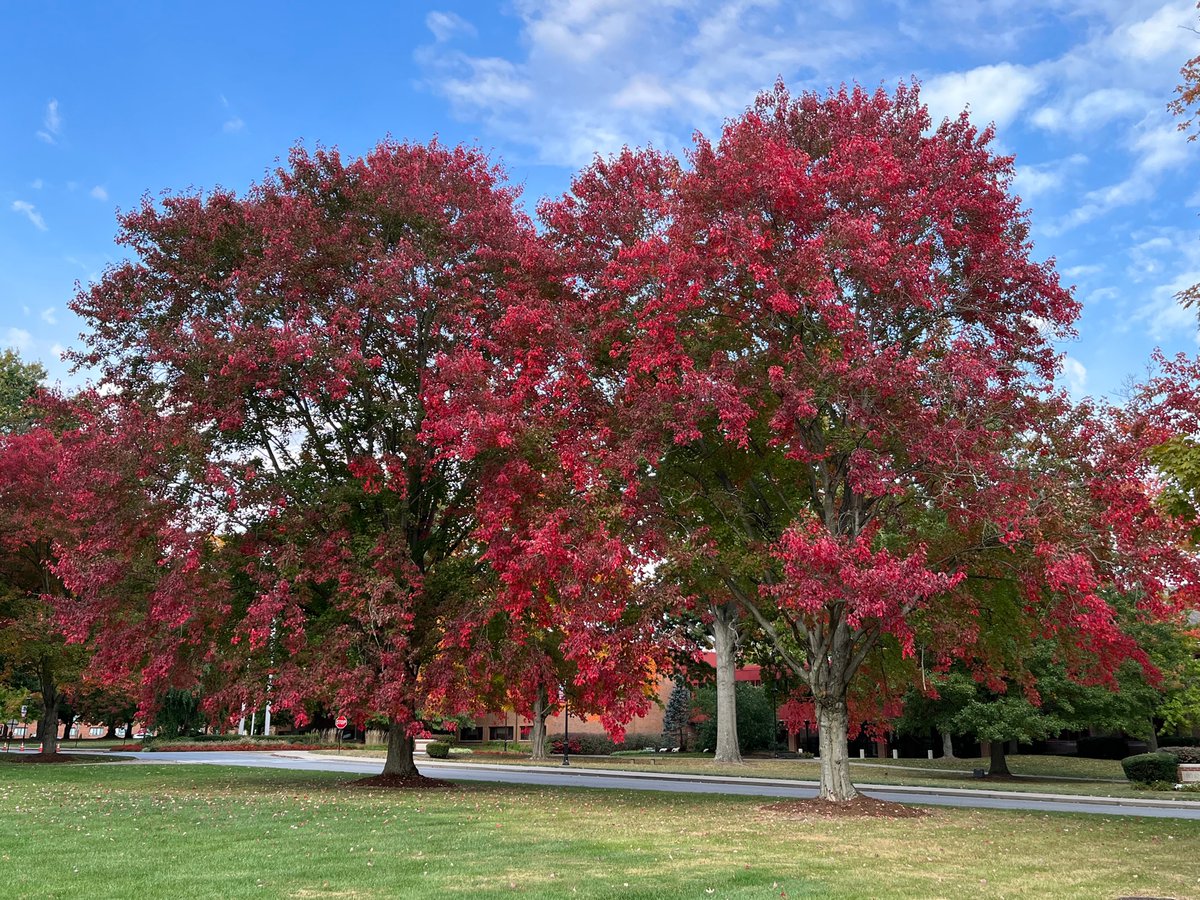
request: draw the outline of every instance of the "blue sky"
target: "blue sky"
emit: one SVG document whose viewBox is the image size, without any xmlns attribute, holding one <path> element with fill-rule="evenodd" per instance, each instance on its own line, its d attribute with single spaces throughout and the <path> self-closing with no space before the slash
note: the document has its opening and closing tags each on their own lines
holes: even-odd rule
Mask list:
<svg viewBox="0 0 1200 900">
<path fill-rule="evenodd" d="M 795 92 L 855 81 L 871 87 L 916 77 L 936 118 L 969 106 L 976 121 L 997 123 L 999 147 L 1017 156 L 1017 190 L 1031 210 L 1038 255 L 1056 256 L 1061 274 L 1085 305 L 1077 341 L 1064 346 L 1064 381 L 1075 393 L 1118 394 L 1125 379 L 1143 372 L 1152 347 L 1196 352 L 1197 317 L 1174 304 L 1174 292 L 1200 280 L 1200 187 L 1194 177 L 1200 147 L 1178 132 L 1167 110 L 1182 62 L 1200 52 L 1197 11 L 1191 0 L 929 2 L 622 0 L 513 0 L 499 4 L 399 2 L 368 4 L 144 4 L 4 3 L 0 13 L 6 48 L 0 68 L 0 342 L 45 363 L 55 379 L 71 380 L 56 354 L 76 342 L 84 325 L 66 309 L 77 282 L 93 280 L 123 253 L 114 243 L 116 210 L 132 207 L 143 195 L 220 185 L 244 191 L 296 143 L 336 145 L 346 154 L 360 154 L 383 137 L 477 143 L 501 160 L 529 203 L 566 189 L 571 172 L 598 153 L 645 142 L 679 152 L 696 129 L 712 134 L 780 75 Z"/>
</svg>

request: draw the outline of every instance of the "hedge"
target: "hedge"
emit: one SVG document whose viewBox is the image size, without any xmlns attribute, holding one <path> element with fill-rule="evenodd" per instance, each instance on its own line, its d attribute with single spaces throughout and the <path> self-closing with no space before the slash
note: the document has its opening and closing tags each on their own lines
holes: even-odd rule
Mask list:
<svg viewBox="0 0 1200 900">
<path fill-rule="evenodd" d="M 1170 753 L 1160 752 L 1134 755 L 1120 761 L 1129 782 L 1145 785 L 1164 782 L 1171 783 L 1176 782 L 1178 759 Z"/>
<path fill-rule="evenodd" d="M 570 753 L 585 755 L 610 755 L 616 748 L 615 744 L 607 734 L 571 734 L 570 739 Z M 564 737 L 561 733 L 548 736 L 548 742 L 551 747 L 551 752 L 555 754 L 561 754 Z"/>
<path fill-rule="evenodd" d="M 439 759 L 446 759 L 449 757 L 451 748 L 449 743 L 440 741 L 432 741 L 426 745 L 426 753 L 429 757 Z"/>
<path fill-rule="evenodd" d="M 1200 747 L 1190 746 L 1165 746 L 1159 748 L 1159 752 L 1168 753 L 1175 757 L 1178 762 L 1184 764 L 1200 764 Z"/>
</svg>

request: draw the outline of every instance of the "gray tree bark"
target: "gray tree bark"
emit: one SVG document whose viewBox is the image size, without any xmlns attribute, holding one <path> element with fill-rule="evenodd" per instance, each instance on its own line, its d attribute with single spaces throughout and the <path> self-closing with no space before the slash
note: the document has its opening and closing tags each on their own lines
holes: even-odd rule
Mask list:
<svg viewBox="0 0 1200 900">
<path fill-rule="evenodd" d="M 1011 776 L 1006 757 L 1006 747 L 1004 741 L 999 740 L 990 742 L 990 762 L 988 776 Z"/>
<path fill-rule="evenodd" d="M 714 760 L 718 762 L 739 763 L 743 761 L 740 752 L 737 730 L 735 661 L 737 636 L 736 629 L 738 609 L 734 604 L 712 605 L 713 616 L 712 629 L 716 659 L 717 735 Z"/>
<path fill-rule="evenodd" d="M 1155 724 L 1152 717 L 1149 721 L 1148 739 L 1147 737 L 1148 752 L 1157 752 L 1159 748 Z"/>
<path fill-rule="evenodd" d="M 549 710 L 548 698 L 545 689 L 540 689 L 535 700 L 531 726 L 531 760 L 548 760 L 547 748 L 546 718 Z"/>
<path fill-rule="evenodd" d="M 414 777 L 419 775 L 414 759 L 414 753 L 415 743 L 413 738 L 407 734 L 406 726 L 394 722 L 389 726 L 387 754 L 382 775 L 395 775 L 403 777 Z"/>
<path fill-rule="evenodd" d="M 848 740 L 848 707 L 844 696 L 840 698 L 833 697 L 818 701 L 816 705 L 819 732 L 820 780 L 820 799 L 839 802 L 850 800 L 857 796 L 849 771 Z"/>
<path fill-rule="evenodd" d="M 952 759 L 956 758 L 954 752 L 952 736 L 949 732 L 941 731 L 942 743 L 942 752 L 943 758 Z"/>
<path fill-rule="evenodd" d="M 58 728 L 59 720 L 58 713 L 59 697 L 51 665 L 48 660 L 43 660 L 40 669 L 39 677 L 42 696 L 43 710 L 38 729 L 38 737 L 42 744 L 42 754 L 55 754 L 58 749 Z"/>
</svg>

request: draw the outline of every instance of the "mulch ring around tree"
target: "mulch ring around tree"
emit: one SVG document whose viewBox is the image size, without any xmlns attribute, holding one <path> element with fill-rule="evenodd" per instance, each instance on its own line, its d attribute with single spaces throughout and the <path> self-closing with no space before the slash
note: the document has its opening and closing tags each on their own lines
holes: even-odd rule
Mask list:
<svg viewBox="0 0 1200 900">
<path fill-rule="evenodd" d="M 377 788 L 393 790 L 444 789 L 454 789 L 459 787 L 452 782 L 438 779 L 434 779 L 419 775 L 408 776 L 392 775 L 379 775 L 348 782 L 346 786 L 354 788 Z"/>
<path fill-rule="evenodd" d="M 3 760 L 11 762 L 53 764 L 70 763 L 94 763 L 98 761 L 97 754 L 68 754 L 58 753 L 54 754 L 32 753 L 10 753 L 3 754 Z M 116 761 L 109 757 L 99 757 L 99 761 Z"/>
<path fill-rule="evenodd" d="M 772 815 L 793 818 L 819 818 L 830 819 L 853 818 L 884 818 L 888 819 L 911 818 L 921 818 L 931 814 L 929 809 L 871 798 L 860 794 L 852 800 L 844 802 L 832 802 L 817 798 L 783 801 L 762 806 L 761 811 Z"/>
</svg>

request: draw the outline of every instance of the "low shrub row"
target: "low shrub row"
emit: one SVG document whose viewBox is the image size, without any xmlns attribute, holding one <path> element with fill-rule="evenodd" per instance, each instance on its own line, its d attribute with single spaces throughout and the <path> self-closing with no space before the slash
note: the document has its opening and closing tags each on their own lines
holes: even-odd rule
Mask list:
<svg viewBox="0 0 1200 900">
<path fill-rule="evenodd" d="M 432 741 L 426 745 L 426 753 L 429 757 L 437 759 L 447 759 L 450 754 L 451 746 L 449 743 L 440 741 Z"/>
<path fill-rule="evenodd" d="M 292 745 L 321 743 L 320 734 L 315 732 L 306 734 L 274 735 L 265 737 L 240 734 L 203 734 L 178 737 L 148 737 L 141 742 L 148 747 L 163 749 L 177 749 L 183 745 L 202 745 L 264 744 L 288 746 Z"/>
<path fill-rule="evenodd" d="M 592 755 L 609 755 L 618 751 L 631 751 L 660 750 L 674 745 L 665 740 L 660 735 L 631 733 L 626 735 L 622 742 L 616 743 L 607 734 L 583 734 L 570 736 L 569 750 L 571 754 Z M 548 735 L 548 745 L 552 753 L 561 755 L 564 734 Z"/>
<path fill-rule="evenodd" d="M 1179 764 L 1200 764 L 1200 747 L 1192 746 L 1165 746 L 1160 748 L 1160 752 L 1168 753 L 1175 757 Z"/>
<path fill-rule="evenodd" d="M 1176 780 L 1179 761 L 1175 755 L 1162 751 L 1155 753 L 1146 753 L 1127 757 L 1121 761 L 1122 767 L 1130 782 L 1143 786 L 1164 783 L 1173 784 Z"/>
</svg>

